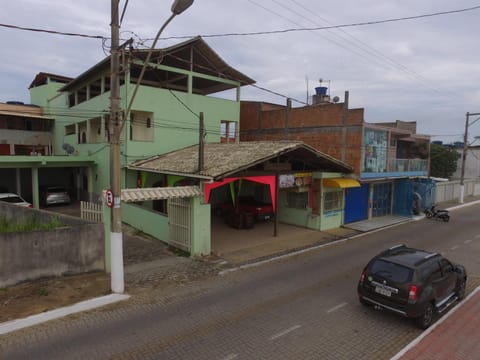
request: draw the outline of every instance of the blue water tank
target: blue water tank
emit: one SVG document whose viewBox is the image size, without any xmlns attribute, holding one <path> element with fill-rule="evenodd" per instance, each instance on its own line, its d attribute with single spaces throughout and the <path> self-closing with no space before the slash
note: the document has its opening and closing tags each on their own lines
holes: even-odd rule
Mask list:
<svg viewBox="0 0 480 360">
<path fill-rule="evenodd" d="M 319 86 L 321 87 L 317 87 L 315 88 L 316 94 L 317 95 L 326 95 L 328 87 L 327 89 L 327 87 Z"/>
</svg>

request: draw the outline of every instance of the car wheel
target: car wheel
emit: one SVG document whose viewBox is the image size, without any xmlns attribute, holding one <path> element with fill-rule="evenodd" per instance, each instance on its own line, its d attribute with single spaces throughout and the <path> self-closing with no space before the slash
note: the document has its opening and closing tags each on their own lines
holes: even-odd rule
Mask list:
<svg viewBox="0 0 480 360">
<path fill-rule="evenodd" d="M 416 320 L 417 325 L 422 329 L 426 329 L 432 324 L 433 318 L 434 313 L 432 304 L 431 303 L 427 303 L 424 308 L 423 314 L 419 317 Z"/>
<path fill-rule="evenodd" d="M 465 296 L 466 286 L 466 280 L 464 279 L 462 279 L 456 290 L 456 293 L 458 300 L 462 300 Z"/>
</svg>

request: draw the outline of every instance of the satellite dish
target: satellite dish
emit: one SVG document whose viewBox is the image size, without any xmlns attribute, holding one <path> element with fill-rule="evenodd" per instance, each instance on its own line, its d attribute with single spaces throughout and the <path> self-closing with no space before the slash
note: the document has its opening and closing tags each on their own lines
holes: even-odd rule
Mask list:
<svg viewBox="0 0 480 360">
<path fill-rule="evenodd" d="M 333 100 L 334 103 L 338 103 L 340 99 L 338 96 L 334 96 L 332 100 Z"/>
<path fill-rule="evenodd" d="M 62 148 L 66 151 L 67 155 L 68 153 L 69 155 L 74 153 L 75 149 L 74 147 L 67 143 L 64 143 L 62 146 Z"/>
</svg>

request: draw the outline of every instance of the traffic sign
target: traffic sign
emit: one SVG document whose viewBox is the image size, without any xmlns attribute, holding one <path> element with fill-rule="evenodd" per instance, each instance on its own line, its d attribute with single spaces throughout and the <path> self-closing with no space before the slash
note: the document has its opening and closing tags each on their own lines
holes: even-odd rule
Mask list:
<svg viewBox="0 0 480 360">
<path fill-rule="evenodd" d="M 105 192 L 105 197 L 107 206 L 112 209 L 114 201 L 113 191 L 111 189 L 107 189 Z"/>
</svg>

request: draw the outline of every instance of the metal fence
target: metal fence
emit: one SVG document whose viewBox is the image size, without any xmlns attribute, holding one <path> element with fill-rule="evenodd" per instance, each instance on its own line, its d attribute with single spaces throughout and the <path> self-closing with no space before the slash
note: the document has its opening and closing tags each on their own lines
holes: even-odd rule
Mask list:
<svg viewBox="0 0 480 360">
<path fill-rule="evenodd" d="M 80 208 L 81 218 L 84 220 L 96 222 L 103 222 L 103 206 L 101 203 L 97 203 L 81 201 L 80 204 Z"/>
</svg>

